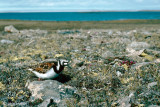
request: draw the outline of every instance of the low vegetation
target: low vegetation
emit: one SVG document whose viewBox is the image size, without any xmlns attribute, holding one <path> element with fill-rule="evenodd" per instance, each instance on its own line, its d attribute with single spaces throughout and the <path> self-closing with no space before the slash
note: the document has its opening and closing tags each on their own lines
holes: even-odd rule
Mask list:
<svg viewBox="0 0 160 107">
<path fill-rule="evenodd" d="M 134 65 L 139 63 L 148 62 L 144 57 L 134 56 L 129 57 L 126 48 L 128 45 L 134 41 L 141 42 L 145 42 L 150 45 L 149 49 L 156 51 L 160 51 L 160 20 L 144 20 L 122 21 L 82 22 L 46 22 L 24 21 L 0 20 L 0 39 L 13 41 L 13 43 L 0 43 L 0 105 L 7 103 L 20 103 L 29 101 L 31 94 L 25 86 L 28 80 L 33 81 L 37 79 L 27 68 L 44 60 L 53 58 L 56 59 L 59 57 L 65 58 L 71 60 L 70 64 L 71 68 L 66 68 L 63 73 L 63 79 L 60 77 L 56 79 L 66 85 L 78 88 L 79 96 L 76 101 L 67 101 L 68 106 L 85 106 L 89 105 L 94 107 L 99 106 L 117 106 L 122 104 L 120 100 L 124 100 L 128 96 L 133 95 L 129 102 L 133 106 L 139 106 L 160 105 L 160 84 L 160 63 L 153 63 L 143 66 L 138 69 L 132 69 Z M 18 33 L 8 33 L 3 30 L 5 25 L 14 25 L 18 30 L 27 29 L 37 29 L 47 30 L 48 34 L 21 35 Z M 122 61 L 117 69 L 116 64 L 110 64 L 117 58 Z M 117 70 L 120 66 L 124 74 L 121 76 L 117 76 Z M 150 87 L 147 85 L 156 81 L 157 84 Z M 123 65 L 127 65 L 127 68 Z"/>
</svg>

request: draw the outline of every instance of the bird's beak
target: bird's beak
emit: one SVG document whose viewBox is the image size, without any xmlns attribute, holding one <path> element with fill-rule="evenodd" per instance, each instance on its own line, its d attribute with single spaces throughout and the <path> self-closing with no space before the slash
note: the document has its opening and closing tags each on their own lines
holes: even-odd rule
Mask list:
<svg viewBox="0 0 160 107">
<path fill-rule="evenodd" d="M 71 69 L 73 68 L 70 66 L 70 64 L 71 60 L 69 59 L 67 59 L 67 64 L 68 62 L 67 67 Z"/>
<path fill-rule="evenodd" d="M 72 68 L 69 64 L 68 67 L 69 69 L 73 69 Z"/>
<path fill-rule="evenodd" d="M 72 61 L 68 61 L 68 65 L 67 63 L 68 68 L 72 69 L 71 65 L 70 67 L 70 62 Z"/>
</svg>

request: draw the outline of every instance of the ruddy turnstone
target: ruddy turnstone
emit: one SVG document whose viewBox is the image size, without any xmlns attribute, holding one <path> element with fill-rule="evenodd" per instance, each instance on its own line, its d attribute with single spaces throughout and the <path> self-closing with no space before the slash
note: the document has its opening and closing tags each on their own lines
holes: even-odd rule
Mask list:
<svg viewBox="0 0 160 107">
<path fill-rule="evenodd" d="M 49 62 L 41 63 L 37 65 L 32 67 L 29 69 L 28 70 L 33 72 L 36 76 L 42 79 L 53 79 L 59 76 L 59 75 L 64 69 L 64 67 L 68 65 L 68 61 L 63 59 L 60 60 L 56 61 L 58 62 Z"/>
</svg>

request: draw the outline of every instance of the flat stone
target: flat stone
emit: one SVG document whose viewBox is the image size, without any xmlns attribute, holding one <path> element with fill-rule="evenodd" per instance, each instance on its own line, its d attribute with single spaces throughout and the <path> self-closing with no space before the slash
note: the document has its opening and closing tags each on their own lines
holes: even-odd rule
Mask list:
<svg viewBox="0 0 160 107">
<path fill-rule="evenodd" d="M 30 99 L 31 102 L 33 102 L 37 99 L 39 99 L 43 100 L 42 105 L 40 106 L 46 105 L 50 103 L 50 99 L 51 101 L 52 99 L 55 104 L 59 104 L 63 99 L 68 98 L 72 98 L 75 93 L 76 95 L 76 90 L 77 92 L 76 88 L 74 88 L 70 86 L 66 86 L 59 82 L 55 80 L 46 80 L 44 81 L 35 81 L 31 82 L 26 85 L 30 91 L 31 91 L 32 95 Z"/>
</svg>

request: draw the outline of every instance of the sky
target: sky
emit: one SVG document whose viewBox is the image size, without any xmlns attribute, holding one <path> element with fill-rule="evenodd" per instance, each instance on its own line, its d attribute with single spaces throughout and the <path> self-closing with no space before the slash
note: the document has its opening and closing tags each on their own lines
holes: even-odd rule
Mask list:
<svg viewBox="0 0 160 107">
<path fill-rule="evenodd" d="M 146 10 L 160 10 L 160 0 L 0 0 L 0 12 L 35 12 L 56 11 L 117 11 L 115 10 L 121 11 L 125 11 L 130 10 L 128 11 Z"/>
</svg>

